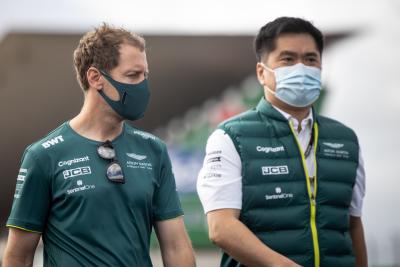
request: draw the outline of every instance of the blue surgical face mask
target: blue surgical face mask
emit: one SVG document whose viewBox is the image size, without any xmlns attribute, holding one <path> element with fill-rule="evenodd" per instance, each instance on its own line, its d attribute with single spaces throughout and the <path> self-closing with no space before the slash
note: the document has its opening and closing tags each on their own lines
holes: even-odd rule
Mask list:
<svg viewBox="0 0 400 267">
<path fill-rule="evenodd" d="M 276 81 L 276 87 L 275 92 L 267 87 L 267 89 L 283 102 L 291 106 L 298 107 L 306 107 L 314 103 L 319 97 L 321 89 L 321 70 L 316 67 L 307 66 L 301 63 L 290 66 L 279 67 L 273 70 L 261 63 L 265 69 L 274 73 Z"/>
<path fill-rule="evenodd" d="M 106 78 L 117 91 L 119 95 L 119 100 L 115 101 L 111 99 L 105 94 L 103 90 L 98 91 L 100 94 L 113 110 L 123 118 L 129 120 L 135 120 L 139 119 L 143 117 L 147 107 L 149 101 L 150 95 L 147 79 L 145 79 L 141 82 L 137 84 L 128 84 L 119 82 L 113 79 L 105 71 L 100 71 L 102 75 Z"/>
</svg>

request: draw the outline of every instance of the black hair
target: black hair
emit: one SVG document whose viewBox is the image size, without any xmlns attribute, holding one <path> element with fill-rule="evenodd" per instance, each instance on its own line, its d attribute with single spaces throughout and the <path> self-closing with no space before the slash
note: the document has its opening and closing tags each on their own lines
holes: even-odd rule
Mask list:
<svg viewBox="0 0 400 267">
<path fill-rule="evenodd" d="M 260 29 L 255 39 L 254 44 L 255 51 L 256 55 L 258 61 L 260 61 L 264 53 L 268 53 L 272 51 L 276 48 L 276 41 L 279 36 L 283 34 L 290 33 L 303 33 L 310 34 L 314 40 L 316 44 L 317 48 L 321 55 L 323 50 L 324 40 L 323 35 L 320 30 L 315 27 L 311 22 L 300 18 L 292 17 L 279 17 L 273 21 L 269 22 Z"/>
</svg>

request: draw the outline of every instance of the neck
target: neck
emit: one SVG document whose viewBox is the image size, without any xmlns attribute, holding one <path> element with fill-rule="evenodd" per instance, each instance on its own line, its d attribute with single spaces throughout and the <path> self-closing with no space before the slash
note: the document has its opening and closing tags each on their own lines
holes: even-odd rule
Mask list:
<svg viewBox="0 0 400 267">
<path fill-rule="evenodd" d="M 115 114 L 115 113 L 94 89 L 86 93 L 84 104 L 79 114 L 70 121 L 71 128 L 81 135 L 89 139 L 102 142 L 115 139 L 122 131 L 123 127 L 123 120 Z"/>
<path fill-rule="evenodd" d="M 300 126 L 302 121 L 302 120 L 306 118 L 309 114 L 311 109 L 311 106 L 300 108 L 291 106 L 268 94 L 265 95 L 265 96 L 267 100 L 268 101 L 273 105 L 276 107 L 289 114 L 293 117 L 296 118 L 299 123 Z"/>
</svg>

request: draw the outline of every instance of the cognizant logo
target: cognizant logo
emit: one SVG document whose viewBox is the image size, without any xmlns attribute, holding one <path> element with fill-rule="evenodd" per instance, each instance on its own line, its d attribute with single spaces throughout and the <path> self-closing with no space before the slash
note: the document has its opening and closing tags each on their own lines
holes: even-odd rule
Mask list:
<svg viewBox="0 0 400 267">
<path fill-rule="evenodd" d="M 82 162 L 89 161 L 89 156 L 84 156 L 86 157 L 79 158 L 75 158 L 70 160 L 62 161 L 58 162 L 58 166 L 60 167 L 68 165 L 69 166 L 73 165 L 71 164 Z"/>
<path fill-rule="evenodd" d="M 275 152 L 273 153 L 284 151 L 284 147 L 283 146 L 275 147 L 267 147 L 257 146 L 256 149 L 258 152 L 262 152 L 266 153 Z"/>
<path fill-rule="evenodd" d="M 265 199 L 268 200 L 273 200 L 282 199 L 293 198 L 293 193 L 282 193 L 282 189 L 280 187 L 276 187 L 275 189 L 275 193 L 277 194 L 269 195 L 265 195 Z"/>
</svg>

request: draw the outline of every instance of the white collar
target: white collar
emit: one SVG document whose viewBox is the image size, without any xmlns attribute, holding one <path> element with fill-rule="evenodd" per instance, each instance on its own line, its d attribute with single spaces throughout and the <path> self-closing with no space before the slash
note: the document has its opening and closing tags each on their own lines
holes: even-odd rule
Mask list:
<svg viewBox="0 0 400 267">
<path fill-rule="evenodd" d="M 287 120 L 292 122 L 294 129 L 297 130 L 298 128 L 299 123 L 297 119 L 295 118 L 290 114 L 284 111 L 273 105 L 272 105 L 275 109 L 283 115 Z M 304 129 L 310 129 L 312 128 L 313 120 L 313 112 L 311 108 L 309 113 L 308 116 L 301 121 L 301 128 Z"/>
</svg>

